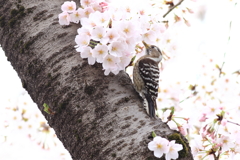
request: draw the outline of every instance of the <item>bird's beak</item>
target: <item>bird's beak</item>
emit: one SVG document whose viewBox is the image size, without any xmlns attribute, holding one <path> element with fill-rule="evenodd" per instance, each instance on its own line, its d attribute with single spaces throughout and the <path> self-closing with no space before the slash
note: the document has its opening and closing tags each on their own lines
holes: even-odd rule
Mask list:
<svg viewBox="0 0 240 160">
<path fill-rule="evenodd" d="M 142 42 L 146 48 L 147 50 L 149 47 L 149 45 L 143 41 Z"/>
</svg>

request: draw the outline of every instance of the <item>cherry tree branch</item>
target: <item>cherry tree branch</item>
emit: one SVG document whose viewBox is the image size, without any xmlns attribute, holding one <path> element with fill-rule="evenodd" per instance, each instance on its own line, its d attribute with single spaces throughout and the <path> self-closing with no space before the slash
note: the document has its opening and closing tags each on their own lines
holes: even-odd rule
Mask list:
<svg viewBox="0 0 240 160">
<path fill-rule="evenodd" d="M 240 124 L 239 124 L 235 122 L 229 121 L 229 120 L 226 122 L 234 124 L 238 126 L 240 126 Z"/>
<path fill-rule="evenodd" d="M 182 0 L 180 1 L 175 5 L 170 8 L 163 16 L 164 19 L 174 8 L 175 8 L 180 5 L 181 5 L 181 3 L 185 0 Z"/>
</svg>

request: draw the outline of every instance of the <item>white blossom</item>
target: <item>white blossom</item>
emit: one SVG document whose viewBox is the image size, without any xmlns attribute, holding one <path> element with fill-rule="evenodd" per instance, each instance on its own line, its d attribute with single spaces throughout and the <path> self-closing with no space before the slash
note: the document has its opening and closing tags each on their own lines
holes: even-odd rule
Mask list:
<svg viewBox="0 0 240 160">
<path fill-rule="evenodd" d="M 58 15 L 59 20 L 59 24 L 62 25 L 69 25 L 70 23 L 70 19 L 71 21 L 70 16 L 67 12 L 62 12 L 62 13 Z"/>
<path fill-rule="evenodd" d="M 96 58 L 97 62 L 102 63 L 104 58 L 107 56 L 108 52 L 108 47 L 105 45 L 100 45 L 98 44 L 93 50 L 93 56 Z"/>
<path fill-rule="evenodd" d="M 68 1 L 64 2 L 65 3 L 61 6 L 61 10 L 64 12 L 69 12 L 70 13 L 75 11 L 76 9 L 76 3 L 73 1 L 69 2 L 71 1 Z"/>
<path fill-rule="evenodd" d="M 149 142 L 148 145 L 149 150 L 154 151 L 154 156 L 158 158 L 160 158 L 164 155 L 163 154 L 168 152 L 169 151 L 169 147 L 168 145 L 169 141 L 167 139 L 157 136 L 155 137 L 154 137 L 153 141 Z"/>
<path fill-rule="evenodd" d="M 183 148 L 181 144 L 177 144 L 176 145 L 175 140 L 171 141 L 170 141 L 168 145 L 169 149 L 167 153 L 165 154 L 165 158 L 166 160 L 177 159 L 179 155 L 178 156 L 178 151 L 182 150 Z"/>
<path fill-rule="evenodd" d="M 88 58 L 88 62 L 91 66 L 92 65 L 95 63 L 96 59 L 96 58 L 93 57 L 93 52 L 91 47 L 83 47 L 82 52 L 80 54 L 82 58 Z"/>
</svg>

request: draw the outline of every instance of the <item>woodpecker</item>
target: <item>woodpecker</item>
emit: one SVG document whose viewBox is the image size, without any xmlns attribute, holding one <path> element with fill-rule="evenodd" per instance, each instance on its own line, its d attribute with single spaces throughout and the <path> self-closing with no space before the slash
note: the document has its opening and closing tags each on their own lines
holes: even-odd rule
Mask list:
<svg viewBox="0 0 240 160">
<path fill-rule="evenodd" d="M 138 59 L 134 66 L 133 73 L 133 77 L 134 87 L 135 89 L 143 99 L 144 106 L 149 116 L 155 118 L 155 110 L 157 110 L 156 101 L 156 99 L 158 95 L 159 75 L 159 69 L 158 65 L 159 63 L 162 59 L 162 54 L 160 50 L 157 46 L 153 45 L 150 45 L 146 44 L 143 40 L 143 43 L 146 48 L 146 55 L 145 55 Z"/>
</svg>

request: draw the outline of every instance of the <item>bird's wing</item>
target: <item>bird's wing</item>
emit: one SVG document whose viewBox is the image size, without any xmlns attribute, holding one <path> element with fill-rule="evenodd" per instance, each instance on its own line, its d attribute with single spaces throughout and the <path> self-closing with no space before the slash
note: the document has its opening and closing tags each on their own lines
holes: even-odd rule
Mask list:
<svg viewBox="0 0 240 160">
<path fill-rule="evenodd" d="M 159 74 L 159 69 L 158 64 L 154 61 L 150 59 L 143 59 L 139 61 L 139 71 L 140 75 L 144 81 L 145 83 L 146 88 L 149 94 L 150 94 L 154 101 L 156 100 L 158 94 L 158 90 Z"/>
</svg>

